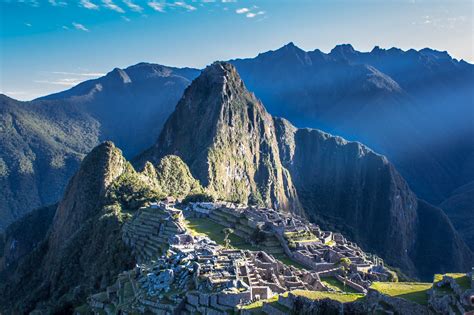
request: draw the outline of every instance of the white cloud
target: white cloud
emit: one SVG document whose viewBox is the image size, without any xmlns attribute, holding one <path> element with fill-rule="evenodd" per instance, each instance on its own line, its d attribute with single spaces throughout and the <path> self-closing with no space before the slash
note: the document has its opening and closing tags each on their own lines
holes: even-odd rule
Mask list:
<svg viewBox="0 0 474 315">
<path fill-rule="evenodd" d="M 76 30 L 80 30 L 82 31 L 89 32 L 89 29 L 88 29 L 82 24 L 74 22 L 72 22 L 72 24 Z"/>
<path fill-rule="evenodd" d="M 67 75 L 80 76 L 91 77 L 95 77 L 104 76 L 105 74 L 106 73 L 101 73 L 87 72 L 83 73 L 69 72 L 59 71 L 55 71 L 50 73 L 53 73 L 51 74 Z"/>
<path fill-rule="evenodd" d="M 138 12 L 142 12 L 143 10 L 143 8 L 135 3 L 131 0 L 123 0 L 124 3 L 133 11 Z"/>
<path fill-rule="evenodd" d="M 254 12 L 250 12 L 246 14 L 246 17 L 249 18 L 253 18 L 259 15 L 264 15 L 265 13 L 265 11 L 259 11 L 255 13 Z"/>
<path fill-rule="evenodd" d="M 242 14 L 246 13 L 250 11 L 249 9 L 244 7 L 244 8 L 237 9 L 235 12 L 238 14 Z"/>
<path fill-rule="evenodd" d="M 222 0 L 222 3 L 233 3 L 237 2 L 237 0 Z"/>
<path fill-rule="evenodd" d="M 128 17 L 124 16 L 122 16 L 122 19 L 127 22 L 130 22 L 131 21 Z"/>
<path fill-rule="evenodd" d="M 95 4 L 93 3 L 89 0 L 80 0 L 80 5 L 85 8 L 87 9 L 91 9 L 96 10 L 100 8 Z"/>
<path fill-rule="evenodd" d="M 158 2 L 154 0 L 148 2 L 148 6 L 150 6 L 153 10 L 161 12 L 165 12 L 164 8 L 165 8 L 163 4 Z"/>
<path fill-rule="evenodd" d="M 102 0 L 103 6 L 109 9 L 120 13 L 124 13 L 125 12 L 121 7 L 117 5 L 111 0 Z"/>
<path fill-rule="evenodd" d="M 39 2 L 36 0 L 18 0 L 19 3 L 22 3 L 27 4 L 34 7 L 39 7 Z"/>
<path fill-rule="evenodd" d="M 63 25 L 62 28 L 66 30 L 67 30 L 71 29 L 67 26 Z"/>
<path fill-rule="evenodd" d="M 82 82 L 82 80 L 74 78 L 63 78 L 65 79 L 54 80 L 56 81 L 44 80 L 36 80 L 33 82 L 37 83 L 41 83 L 58 85 L 67 86 L 74 86 Z"/>
<path fill-rule="evenodd" d="M 197 8 L 184 2 L 178 1 L 174 2 L 174 4 L 175 6 L 184 8 L 188 10 L 189 11 L 193 11 L 197 9 Z"/>
<path fill-rule="evenodd" d="M 32 24 L 30 23 L 25 23 L 25 26 L 30 27 L 32 27 Z"/>
<path fill-rule="evenodd" d="M 53 6 L 67 6 L 67 2 L 65 1 L 52 0 L 48 0 L 49 3 Z"/>
</svg>

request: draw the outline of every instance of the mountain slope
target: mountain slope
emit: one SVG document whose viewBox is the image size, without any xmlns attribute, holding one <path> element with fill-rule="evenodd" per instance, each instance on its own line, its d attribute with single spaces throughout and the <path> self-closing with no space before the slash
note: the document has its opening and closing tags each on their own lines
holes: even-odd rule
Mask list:
<svg viewBox="0 0 474 315">
<path fill-rule="evenodd" d="M 193 175 L 221 199 L 252 203 L 254 195 L 261 194 L 263 203 L 270 206 L 276 202 L 284 209 L 299 212 L 302 206 L 305 215 L 329 228 L 343 232 L 366 249 L 381 255 L 389 264 L 399 267 L 411 275 L 424 277 L 437 270 L 466 270 L 471 262 L 471 254 L 440 210 L 419 201 L 403 179 L 385 157 L 375 153 L 360 143 L 350 142 L 316 130 L 296 128 L 283 119 L 273 119 L 255 97 L 246 90 L 234 67 L 226 63 L 215 63 L 207 68 L 189 87 L 165 126 L 156 144 L 137 159 L 137 166 L 149 161 L 155 164 L 163 156 L 171 153 L 179 156 L 188 164 Z M 431 242 L 425 235 L 436 236 L 436 239 L 449 239 L 451 243 L 444 248 L 446 252 L 451 254 L 431 263 L 415 253 L 415 248 L 422 248 L 431 253 L 439 248 L 438 242 Z M 435 235 L 435 230 L 425 226 L 424 220 L 444 226 L 444 235 Z M 286 204 L 282 197 L 292 202 Z M 266 175 L 262 178 L 260 172 Z"/>
<path fill-rule="evenodd" d="M 415 192 L 423 198 L 436 204 L 448 197 L 452 190 L 474 179 L 474 140 L 469 135 L 474 132 L 472 121 L 474 116 L 474 66 L 462 61 L 453 60 L 446 52 L 439 52 L 429 49 L 404 51 L 394 48 L 386 50 L 377 47 L 369 53 L 358 52 L 349 45 L 337 45 L 328 55 L 318 50 L 306 52 L 291 43 L 279 49 L 260 54 L 254 58 L 232 60 L 248 87 L 262 99 L 271 114 L 288 119 L 297 126 L 317 128 L 365 143 L 375 150 L 388 156 L 401 172 Z"/>
<path fill-rule="evenodd" d="M 89 115 L 75 106 L 63 106 L 56 101 L 44 102 L 19 102 L 0 94 L 0 185 L 2 193 L 0 195 L 0 229 L 4 228 L 9 223 L 35 208 L 55 203 L 60 199 L 64 187 L 67 181 L 76 171 L 81 160 L 98 141 L 99 137 L 99 123 Z"/>
<path fill-rule="evenodd" d="M 282 168 L 278 153 L 272 118 L 253 94 L 246 90 L 234 67 L 225 63 L 215 63 L 204 70 L 185 92 L 175 111 L 167 121 L 156 144 L 138 159 L 142 163 L 148 160 L 156 164 L 164 155 L 173 154 L 180 156 L 189 167 L 193 175 L 218 198 L 244 203 L 251 202 L 279 208 L 299 210 L 299 204 L 288 173 Z"/>
<path fill-rule="evenodd" d="M 179 187 L 180 191 L 173 191 L 174 196 L 181 198 L 197 193 L 202 193 L 203 189 L 191 175 L 186 165 L 177 157 L 164 157 L 158 170 L 148 163 L 140 174 L 124 158 L 121 151 L 111 142 L 104 142 L 95 148 L 84 158 L 79 169 L 70 181 L 64 195 L 57 208 L 34 212 L 9 228 L 5 245 L 10 245 L 16 237 L 21 252 L 0 248 L 5 255 L 0 262 L 12 261 L 19 266 L 6 269 L 9 273 L 0 274 L 2 278 L 0 285 L 0 311 L 9 314 L 28 313 L 34 310 L 39 310 L 45 313 L 69 314 L 76 307 L 84 303 L 89 295 L 105 289 L 121 271 L 132 269 L 136 262 L 129 246 L 124 244 L 122 227 L 133 216 L 137 209 L 150 202 L 165 197 L 163 193 Z M 18 234 L 23 230 L 36 224 L 35 229 L 23 236 Z M 23 258 L 15 254 L 22 254 Z"/>
<path fill-rule="evenodd" d="M 450 197 L 438 206 L 443 209 L 452 222 L 454 226 L 459 232 L 469 247 L 474 251 L 474 181 L 473 181 L 455 190 Z"/>
<path fill-rule="evenodd" d="M 61 197 L 68 181 L 78 168 L 81 160 L 93 147 L 102 141 L 112 140 L 120 144 L 126 155 L 131 156 L 150 146 L 157 137 L 165 120 L 173 110 L 184 89 L 200 71 L 187 68 L 181 69 L 142 63 L 125 69 L 115 69 L 105 76 L 98 79 L 86 81 L 67 91 L 47 96 L 31 102 L 20 102 L 2 95 L 0 97 L 0 167 L 0 186 L 2 190 L 0 197 L 0 230 L 16 219 L 35 208 L 56 203 Z"/>
<path fill-rule="evenodd" d="M 328 228 L 340 231 L 354 241 L 384 258 L 387 263 L 400 268 L 410 275 L 428 279 L 436 272 L 451 270 L 467 270 L 472 262 L 472 254 L 460 238 L 442 211 L 418 199 L 410 189 L 405 181 L 385 157 L 375 153 L 360 143 L 348 141 L 317 130 L 295 128 L 287 120 L 276 118 L 275 122 L 283 164 L 291 174 L 300 200 L 305 211 L 312 220 Z"/>
</svg>

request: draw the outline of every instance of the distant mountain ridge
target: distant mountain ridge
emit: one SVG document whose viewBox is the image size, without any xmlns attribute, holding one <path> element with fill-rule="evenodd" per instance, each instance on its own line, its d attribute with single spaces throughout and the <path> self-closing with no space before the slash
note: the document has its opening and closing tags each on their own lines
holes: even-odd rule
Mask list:
<svg viewBox="0 0 474 315">
<path fill-rule="evenodd" d="M 187 68 L 181 69 L 146 63 L 142 63 L 123 69 L 115 69 L 102 78 L 86 81 L 66 91 L 46 96 L 30 102 L 20 102 L 3 95 L 0 96 L 0 149 L 0 183 L 2 190 L 0 197 L 0 231 L 11 222 L 36 208 L 56 203 L 61 197 L 68 181 L 77 169 L 83 157 L 95 146 L 105 140 L 112 140 L 120 145 L 126 156 L 130 157 L 150 146 L 157 137 L 165 120 L 173 110 L 185 87 L 199 74 L 199 70 Z"/>
<path fill-rule="evenodd" d="M 253 58 L 231 60 L 250 89 L 257 94 L 268 107 L 270 113 L 287 119 L 299 127 L 313 127 L 359 141 L 388 156 L 406 178 L 413 189 L 422 197 L 433 203 L 438 203 L 448 197 L 452 190 L 474 179 L 474 140 L 466 135 L 474 133 L 474 71 L 474 66 L 466 62 L 452 59 L 448 53 L 429 49 L 403 51 L 397 48 L 383 49 L 376 47 L 370 52 L 358 52 L 350 44 L 338 45 L 327 54 L 317 50 L 307 52 L 290 43 L 279 49 L 262 53 Z"/>
</svg>

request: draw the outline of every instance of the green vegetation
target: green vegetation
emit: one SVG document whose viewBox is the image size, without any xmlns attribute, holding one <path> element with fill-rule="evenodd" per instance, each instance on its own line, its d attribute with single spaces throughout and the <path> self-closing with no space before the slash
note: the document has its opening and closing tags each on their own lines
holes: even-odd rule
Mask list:
<svg viewBox="0 0 474 315">
<path fill-rule="evenodd" d="M 192 175 L 187 165 L 184 163 L 180 157 L 172 155 L 167 155 L 161 159 L 159 164 L 156 169 L 157 182 L 165 196 L 172 196 L 176 198 L 183 198 L 189 195 L 203 194 L 204 190 L 196 179 Z"/>
<path fill-rule="evenodd" d="M 290 258 L 284 253 L 279 253 L 281 254 L 272 254 L 275 258 L 279 260 L 283 263 L 290 266 L 293 266 L 300 269 L 308 269 L 308 268 L 301 264 L 295 261 Z"/>
<path fill-rule="evenodd" d="M 432 283 L 410 282 L 374 282 L 370 288 L 375 290 L 381 293 L 389 296 L 401 298 L 415 302 L 422 305 L 428 305 L 428 298 L 427 291 L 432 288 L 433 284 Z"/>
<path fill-rule="evenodd" d="M 456 283 L 464 290 L 466 290 L 470 289 L 471 285 L 471 281 L 469 277 L 466 274 L 462 273 L 449 273 L 445 274 L 435 274 L 434 277 L 434 282 L 435 284 L 441 281 L 442 279 L 445 275 L 455 279 Z"/>
<path fill-rule="evenodd" d="M 299 290 L 295 290 L 290 292 L 298 296 L 303 296 L 315 300 L 328 299 L 335 300 L 342 303 L 348 303 L 360 300 L 364 298 L 364 295 L 360 293 L 345 293 L 333 292 L 315 291 Z"/>
<path fill-rule="evenodd" d="M 358 292 L 349 286 L 344 286 L 344 284 L 340 281 L 333 277 L 325 277 L 321 278 L 321 280 L 325 285 L 333 289 L 338 292 L 354 293 L 358 293 Z"/>
<path fill-rule="evenodd" d="M 191 233 L 194 234 L 207 235 L 211 239 L 220 245 L 225 246 L 225 235 L 222 230 L 227 228 L 206 218 L 187 218 L 187 226 Z M 243 249 L 247 249 L 256 250 L 249 243 L 235 234 L 231 234 L 228 238 L 234 248 Z"/>
<path fill-rule="evenodd" d="M 119 203 L 125 210 L 135 210 L 144 205 L 146 202 L 157 199 L 161 199 L 164 195 L 157 189 L 152 189 L 150 185 L 137 173 L 133 169 L 131 165 L 127 165 L 127 170 L 118 178 L 112 183 L 108 190 L 106 195 L 107 201 L 110 204 Z"/>
</svg>

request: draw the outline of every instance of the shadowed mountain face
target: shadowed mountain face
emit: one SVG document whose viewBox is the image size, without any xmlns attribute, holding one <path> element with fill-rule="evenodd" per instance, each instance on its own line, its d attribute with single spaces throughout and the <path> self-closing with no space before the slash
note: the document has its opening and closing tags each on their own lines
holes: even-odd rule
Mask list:
<svg viewBox="0 0 474 315">
<path fill-rule="evenodd" d="M 291 43 L 279 49 L 263 53 L 252 59 L 239 59 L 231 61 L 237 68 L 247 86 L 258 95 L 267 106 L 270 113 L 277 116 L 285 117 L 297 126 L 319 128 L 363 143 L 388 156 L 407 179 L 413 190 L 421 197 L 436 204 L 447 198 L 454 189 L 474 179 L 474 140 L 471 136 L 474 132 L 474 66 L 462 61 L 456 61 L 446 53 L 428 49 L 403 51 L 395 48 L 386 50 L 376 47 L 372 52 L 364 53 L 356 51 L 349 45 L 336 46 L 328 55 L 318 50 L 305 52 Z"/>
<path fill-rule="evenodd" d="M 216 63 L 204 70 L 201 76 L 188 87 L 176 110 L 169 118 L 156 144 L 137 159 L 137 166 L 149 161 L 155 164 L 163 155 L 172 154 L 180 156 L 189 166 L 192 174 L 221 199 L 250 202 L 258 195 L 267 206 L 278 204 L 283 209 L 300 212 L 302 208 L 306 216 L 326 227 L 340 231 L 369 251 L 379 254 L 390 264 L 399 267 L 412 276 L 431 277 L 433 272 L 440 270 L 467 270 L 471 262 L 471 253 L 441 210 L 418 200 L 405 181 L 385 157 L 375 153 L 360 143 L 352 142 L 313 129 L 297 129 L 285 120 L 271 117 L 260 102 L 247 91 L 234 67 L 226 63 Z M 432 257 L 417 254 L 422 251 L 431 254 L 440 249 L 440 243 L 444 244 L 444 252 L 449 254 L 432 262 Z M 443 235 L 437 235 L 435 226 L 443 229 Z"/>
<path fill-rule="evenodd" d="M 459 232 L 466 242 L 469 247 L 474 251 L 474 181 L 473 181 L 455 190 L 449 198 L 439 205 L 445 212 L 452 222 L 454 226 Z"/>
<path fill-rule="evenodd" d="M 81 160 L 95 146 L 103 140 L 112 140 L 119 144 L 126 156 L 132 156 L 151 145 L 157 138 L 164 122 L 173 110 L 187 85 L 199 74 L 198 70 L 185 68 L 180 69 L 142 63 L 125 69 L 115 69 L 103 77 L 85 82 L 67 91 L 47 96 L 31 102 L 21 102 L 0 95 L 0 185 L 2 192 L 0 196 L 0 230 L 6 227 L 9 223 L 35 208 L 56 203 L 61 197 L 67 182 L 78 168 Z"/>
</svg>

